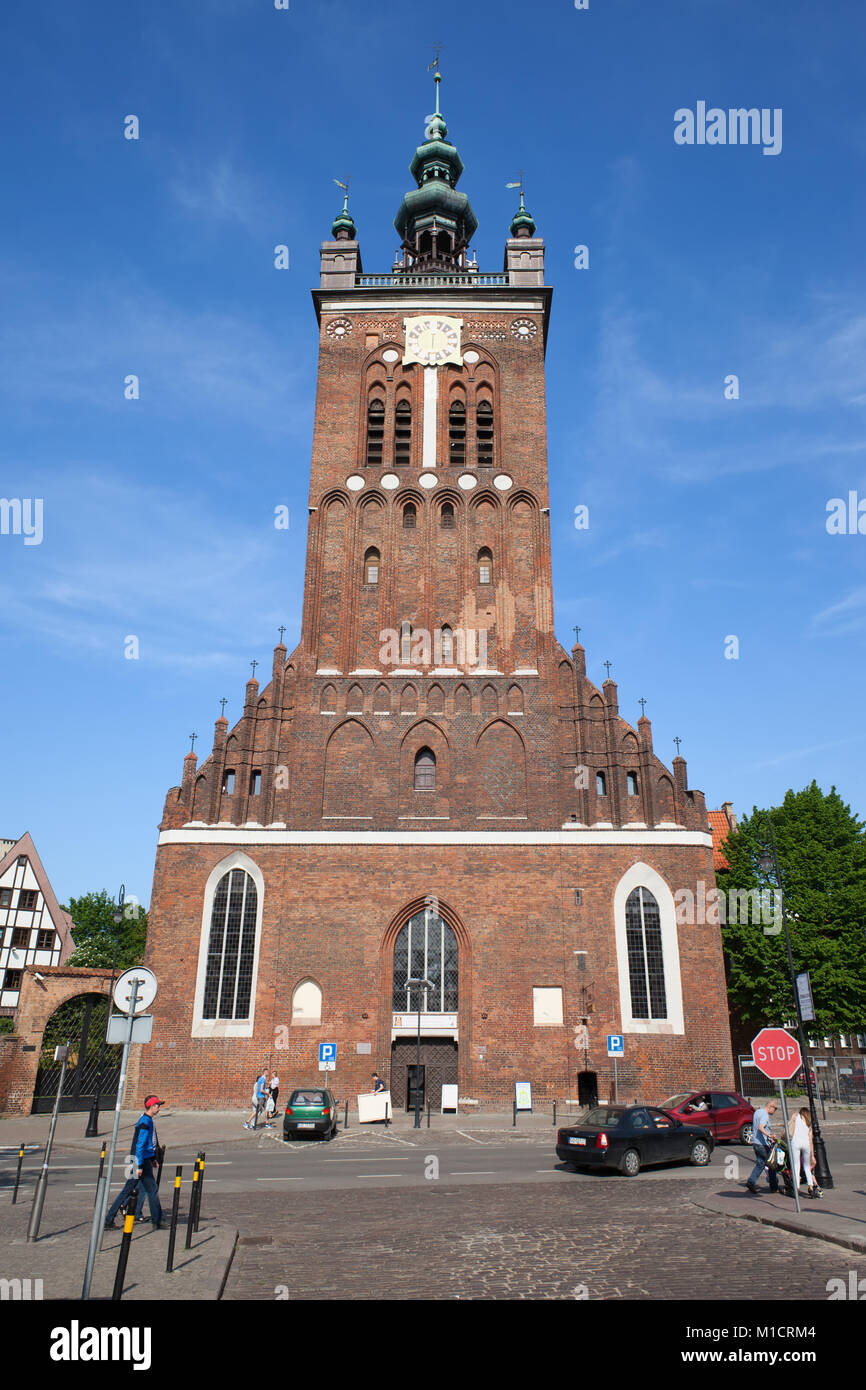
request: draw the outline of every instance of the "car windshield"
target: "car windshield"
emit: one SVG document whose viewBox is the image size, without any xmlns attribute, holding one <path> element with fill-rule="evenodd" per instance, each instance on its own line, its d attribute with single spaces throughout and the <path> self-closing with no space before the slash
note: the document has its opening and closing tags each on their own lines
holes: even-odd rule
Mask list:
<svg viewBox="0 0 866 1390">
<path fill-rule="evenodd" d="M 587 1115 L 580 1121 L 578 1127 L 607 1128 L 615 1128 L 621 1121 L 625 1113 L 625 1108 L 599 1107 L 589 1111 Z"/>
<path fill-rule="evenodd" d="M 292 1095 L 289 1104 L 301 1106 L 305 1105 L 316 1106 L 322 1106 L 326 1104 L 326 1098 L 323 1092 L 315 1090 L 296 1090 Z"/>
<path fill-rule="evenodd" d="M 658 1108 L 666 1110 L 675 1109 L 690 1099 L 694 1093 L 679 1093 L 661 1102 Z"/>
</svg>

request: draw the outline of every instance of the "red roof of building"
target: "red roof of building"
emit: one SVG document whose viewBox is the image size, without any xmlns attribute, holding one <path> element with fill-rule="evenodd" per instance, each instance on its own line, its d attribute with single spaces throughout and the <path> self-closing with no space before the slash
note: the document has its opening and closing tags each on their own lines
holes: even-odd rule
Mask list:
<svg viewBox="0 0 866 1390">
<path fill-rule="evenodd" d="M 721 850 L 721 846 L 733 828 L 729 821 L 727 813 L 723 810 L 708 810 L 708 816 L 713 842 L 714 868 L 717 871 L 729 868 L 729 863 Z"/>
</svg>

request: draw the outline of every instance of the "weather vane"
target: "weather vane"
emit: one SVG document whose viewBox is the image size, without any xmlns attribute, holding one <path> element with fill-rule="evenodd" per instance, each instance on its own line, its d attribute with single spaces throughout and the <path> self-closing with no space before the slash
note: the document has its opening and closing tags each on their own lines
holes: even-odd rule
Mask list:
<svg viewBox="0 0 866 1390">
<path fill-rule="evenodd" d="M 343 210 L 347 211 L 350 175 L 346 175 L 344 181 L 334 178 L 333 180 L 337 186 L 341 188 L 344 193 L 344 205 Z"/>
<path fill-rule="evenodd" d="M 439 57 L 442 47 L 441 43 L 434 42 L 433 47 L 434 47 L 435 55 L 433 60 L 428 66 L 427 71 L 433 70 L 438 74 L 440 70 L 440 61 Z"/>
</svg>

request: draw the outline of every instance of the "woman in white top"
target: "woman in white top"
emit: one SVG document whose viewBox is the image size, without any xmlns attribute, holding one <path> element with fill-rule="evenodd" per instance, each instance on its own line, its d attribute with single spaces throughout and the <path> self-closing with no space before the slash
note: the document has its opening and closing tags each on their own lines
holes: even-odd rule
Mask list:
<svg viewBox="0 0 866 1390">
<path fill-rule="evenodd" d="M 814 1152 L 812 1143 L 811 1114 L 806 1108 L 792 1114 L 788 1124 L 791 1172 L 793 1180 L 799 1187 L 801 1166 L 808 1188 L 808 1195 L 814 1198 L 821 1194 L 813 1176 Z"/>
</svg>

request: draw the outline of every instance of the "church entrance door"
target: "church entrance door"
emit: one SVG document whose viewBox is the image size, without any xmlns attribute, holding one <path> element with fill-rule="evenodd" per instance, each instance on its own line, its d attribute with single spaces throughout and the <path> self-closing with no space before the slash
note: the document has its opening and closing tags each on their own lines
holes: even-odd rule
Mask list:
<svg viewBox="0 0 866 1390">
<path fill-rule="evenodd" d="M 421 1069 L 417 1079 L 420 1085 L 422 1107 L 429 1105 L 434 1111 L 441 1109 L 443 1084 L 458 1084 L 458 1043 L 452 1039 L 421 1037 Z M 406 1112 L 414 1111 L 417 1064 L 417 1039 L 399 1038 L 392 1043 L 390 1087 L 395 1104 L 399 1105 L 404 1097 Z"/>
</svg>

